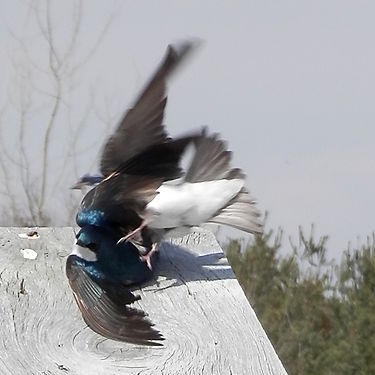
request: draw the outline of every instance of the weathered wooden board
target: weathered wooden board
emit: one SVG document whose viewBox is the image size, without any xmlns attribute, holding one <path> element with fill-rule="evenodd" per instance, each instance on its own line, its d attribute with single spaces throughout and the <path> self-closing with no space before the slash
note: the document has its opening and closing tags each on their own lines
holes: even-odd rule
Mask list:
<svg viewBox="0 0 375 375">
<path fill-rule="evenodd" d="M 21 239 L 18 234 L 27 232 L 28 228 L 0 228 L 0 375 L 55 374 L 96 374 L 100 375 L 119 374 L 286 374 L 284 369 L 255 315 L 213 235 L 209 232 L 197 232 L 176 242 L 179 246 L 166 243 L 162 246 L 157 279 L 138 291 L 143 299 L 136 304 L 145 310 L 166 339 L 163 347 L 151 348 L 122 343 L 105 339 L 90 330 L 85 324 L 75 303 L 65 275 L 65 260 L 70 251 L 74 236 L 72 228 L 43 228 L 39 230 L 40 239 Z M 25 258 L 20 249 L 31 248 L 38 254 L 35 260 Z"/>
</svg>

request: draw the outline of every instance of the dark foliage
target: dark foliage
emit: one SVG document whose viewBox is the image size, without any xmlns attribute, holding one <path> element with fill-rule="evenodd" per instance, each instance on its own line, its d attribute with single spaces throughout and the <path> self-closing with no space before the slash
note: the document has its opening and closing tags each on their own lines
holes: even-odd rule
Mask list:
<svg viewBox="0 0 375 375">
<path fill-rule="evenodd" d="M 240 241 L 232 240 L 225 246 L 228 258 L 246 294 L 289 374 L 294 375 L 314 374 L 361 375 L 375 374 L 375 237 L 369 238 L 366 244 L 356 249 L 349 249 L 344 252 L 340 263 L 327 262 L 326 236 L 315 242 L 312 233 L 308 239 L 301 229 L 298 247 L 290 242 L 290 255 L 281 255 L 282 232 L 278 231 L 275 235 L 271 231 L 255 238 L 252 242 L 243 246 Z"/>
</svg>

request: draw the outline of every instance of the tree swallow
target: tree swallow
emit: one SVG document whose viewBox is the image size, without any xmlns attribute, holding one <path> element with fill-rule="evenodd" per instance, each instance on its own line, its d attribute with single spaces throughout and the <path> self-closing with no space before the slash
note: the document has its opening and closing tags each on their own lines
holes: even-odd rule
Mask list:
<svg viewBox="0 0 375 375">
<path fill-rule="evenodd" d="M 92 330 L 110 339 L 137 344 L 158 346 L 163 338 L 159 332 L 153 328 L 153 325 L 144 312 L 129 305 L 141 298 L 130 292 L 129 286 L 149 280 L 152 276 L 152 272 L 141 258 L 137 248 L 130 242 L 126 242 L 120 245 L 115 245 L 118 238 L 112 230 L 101 226 L 87 225 L 81 229 L 77 236 L 73 251 L 68 257 L 66 265 L 66 273 L 76 301 L 85 322 Z"/>
</svg>

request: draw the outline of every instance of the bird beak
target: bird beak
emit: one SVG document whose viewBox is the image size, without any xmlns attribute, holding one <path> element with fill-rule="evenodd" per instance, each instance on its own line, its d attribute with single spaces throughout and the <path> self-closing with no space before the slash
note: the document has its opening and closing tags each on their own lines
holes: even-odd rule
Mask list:
<svg viewBox="0 0 375 375">
<path fill-rule="evenodd" d="M 85 186 L 86 184 L 82 182 L 78 181 L 80 182 L 78 182 L 71 186 L 71 189 L 76 190 L 82 190 Z"/>
<path fill-rule="evenodd" d="M 86 247 L 84 243 L 79 239 L 76 240 L 76 245 L 80 246 L 81 247 Z"/>
</svg>

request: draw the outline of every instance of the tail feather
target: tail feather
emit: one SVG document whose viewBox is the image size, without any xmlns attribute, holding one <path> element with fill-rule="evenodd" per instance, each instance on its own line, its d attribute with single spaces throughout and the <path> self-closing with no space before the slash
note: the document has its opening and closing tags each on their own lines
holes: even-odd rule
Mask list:
<svg viewBox="0 0 375 375">
<path fill-rule="evenodd" d="M 262 223 L 260 219 L 260 213 L 255 206 L 255 201 L 250 196 L 248 192 L 243 188 L 235 198 L 215 216 L 208 221 L 212 223 L 221 224 L 229 226 L 254 234 L 258 234 L 262 232 Z"/>
</svg>

